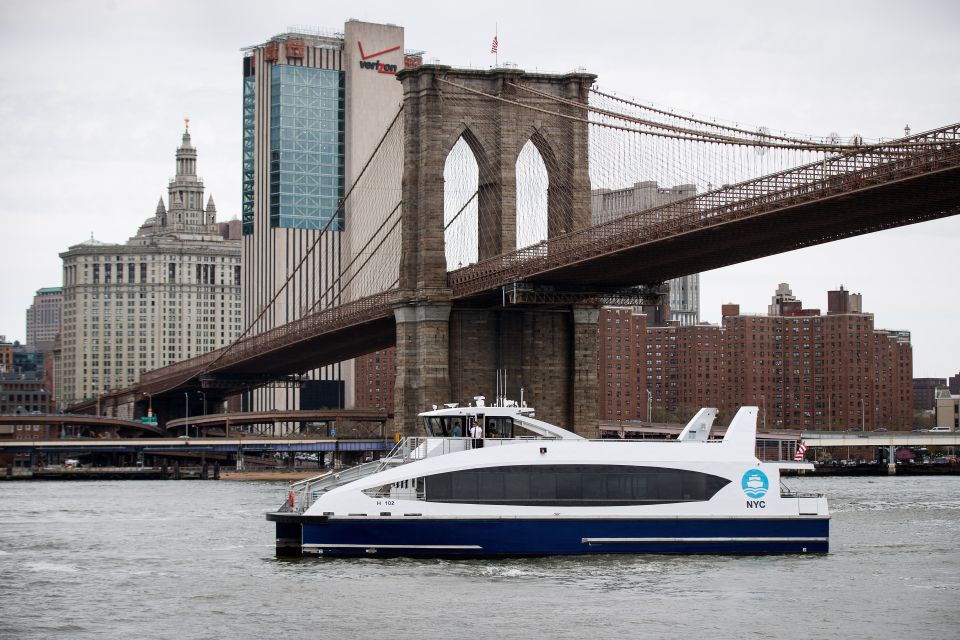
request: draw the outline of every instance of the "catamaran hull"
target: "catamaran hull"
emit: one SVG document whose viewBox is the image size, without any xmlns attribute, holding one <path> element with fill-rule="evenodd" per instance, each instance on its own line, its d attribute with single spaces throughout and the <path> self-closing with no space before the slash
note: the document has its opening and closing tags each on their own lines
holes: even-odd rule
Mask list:
<svg viewBox="0 0 960 640">
<path fill-rule="evenodd" d="M 300 553 L 328 556 L 401 556 L 448 557 L 531 556 L 595 554 L 742 554 L 823 553 L 829 552 L 829 516 L 780 518 L 607 518 L 374 518 L 354 517 L 300 522 Z M 278 544 L 281 533 L 293 551 L 297 515 L 284 517 L 287 522 L 277 522 Z"/>
</svg>

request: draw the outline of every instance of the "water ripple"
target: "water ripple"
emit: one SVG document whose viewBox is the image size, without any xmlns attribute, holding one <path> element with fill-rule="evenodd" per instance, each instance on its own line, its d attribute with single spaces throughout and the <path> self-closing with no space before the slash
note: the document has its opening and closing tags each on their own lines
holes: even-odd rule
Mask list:
<svg viewBox="0 0 960 640">
<path fill-rule="evenodd" d="M 0 636 L 15 638 L 66 638 L 82 640 L 105 637 L 207 638 L 213 635 L 238 638 L 342 636 L 348 638 L 487 638 L 676 637 L 793 639 L 801 628 L 803 637 L 939 638 L 956 637 L 960 560 L 953 533 L 960 528 L 960 478 L 800 478 L 790 482 L 795 490 L 827 492 L 832 510 L 832 554 L 809 556 L 595 556 L 498 560 L 455 560 L 275 558 L 272 525 L 262 517 L 278 503 L 284 486 L 267 483 L 162 482 L 14 483 L 0 485 L 4 516 L 0 535 Z M 908 628 L 888 621 L 910 621 Z"/>
</svg>

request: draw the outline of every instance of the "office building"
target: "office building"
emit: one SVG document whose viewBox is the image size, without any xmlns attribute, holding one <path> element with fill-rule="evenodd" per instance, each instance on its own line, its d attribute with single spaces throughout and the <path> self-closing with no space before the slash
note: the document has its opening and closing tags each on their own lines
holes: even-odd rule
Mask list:
<svg viewBox="0 0 960 640">
<path fill-rule="evenodd" d="M 26 313 L 26 344 L 38 347 L 44 350 L 51 350 L 55 339 L 60 329 L 60 323 L 62 299 L 62 287 L 49 287 L 39 289 Z"/>
<path fill-rule="evenodd" d="M 935 393 L 937 389 L 948 387 L 946 378 L 914 378 L 912 382 L 913 390 L 913 406 L 916 411 L 932 411 L 935 407 Z"/>
<path fill-rule="evenodd" d="M 51 394 L 40 372 L 20 373 L 0 372 L 0 415 L 26 415 L 38 413 L 50 413 L 52 409 L 50 402 Z M 17 431 L 22 431 L 19 425 Z"/>
<path fill-rule="evenodd" d="M 197 151 L 192 145 L 189 129 L 185 129 L 180 147 L 176 151 L 176 175 L 168 184 L 167 205 L 161 196 L 155 212 L 125 244 L 107 244 L 92 238 L 77 244 L 60 254 L 63 261 L 63 298 L 61 344 L 55 368 L 55 394 L 60 407 L 137 383 L 141 373 L 230 344 L 238 335 L 240 324 L 240 247 L 238 223 L 216 223 L 216 209 L 211 196 L 204 207 L 204 184 L 197 174 Z"/>
<path fill-rule="evenodd" d="M 243 243 L 243 324 L 254 335 L 294 321 L 309 313 L 390 287 L 396 276 L 384 270 L 381 282 L 342 284 L 339 275 L 349 266 L 352 255 L 389 212 L 382 207 L 355 205 L 362 192 L 347 193 L 397 113 L 402 99 L 402 87 L 393 75 L 406 65 L 419 64 L 418 57 L 405 55 L 403 27 L 350 20 L 341 32 L 323 32 L 297 28 L 246 49 L 243 60 Z M 306 374 L 307 380 L 296 385 L 273 385 L 252 393 L 253 409 L 309 409 L 336 401 L 347 407 L 355 405 L 354 365 L 352 361 L 322 367 Z M 386 197 L 399 203 L 402 156 L 398 153 L 392 166 L 378 167 L 378 173 L 393 178 L 395 192 Z"/>
<path fill-rule="evenodd" d="M 6 336 L 0 335 L 0 373 L 11 372 L 14 370 L 14 343 L 8 342 L 7 343 Z"/>
<path fill-rule="evenodd" d="M 695 196 L 697 191 L 695 185 L 687 184 L 670 187 L 660 187 L 656 181 L 641 181 L 623 190 L 597 189 L 592 192 L 591 204 L 593 224 L 600 224 L 656 207 L 660 207 Z M 669 296 L 662 313 L 666 320 L 682 325 L 696 325 L 699 321 L 699 274 L 689 274 L 669 281 Z M 672 207 L 661 208 L 649 215 L 651 224 L 682 215 L 685 211 L 683 204 Z"/>
<path fill-rule="evenodd" d="M 960 395 L 952 394 L 949 389 L 939 389 L 936 393 L 936 405 L 935 409 L 936 421 L 936 426 L 941 429 L 945 428 L 952 432 L 956 432 L 960 431 Z"/>
</svg>

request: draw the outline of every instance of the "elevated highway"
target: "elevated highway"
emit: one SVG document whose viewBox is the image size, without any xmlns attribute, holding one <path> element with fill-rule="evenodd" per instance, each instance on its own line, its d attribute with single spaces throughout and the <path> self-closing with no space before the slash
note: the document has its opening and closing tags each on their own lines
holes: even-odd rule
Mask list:
<svg viewBox="0 0 960 640">
<path fill-rule="evenodd" d="M 14 433 L 2 427 L 30 426 L 55 427 L 59 428 L 74 427 L 83 427 L 95 431 L 115 431 L 120 430 L 134 434 L 156 436 L 166 436 L 166 431 L 156 425 L 144 423 L 114 417 L 83 414 L 45 414 L 43 415 L 0 415 L 0 433 Z"/>
<path fill-rule="evenodd" d="M 386 451 L 394 446 L 394 442 L 375 438 L 348 439 L 339 438 L 180 438 L 61 439 L 18 441 L 0 441 L 0 453 L 115 453 L 135 453 L 142 452 L 147 454 L 212 452 L 234 454 L 242 452 L 289 452 Z"/>
<path fill-rule="evenodd" d="M 810 447 L 855 447 L 859 446 L 894 447 L 960 446 L 960 433 L 954 432 L 891 431 L 882 432 L 810 432 L 804 431 L 801 435 L 804 442 Z"/>
<path fill-rule="evenodd" d="M 222 413 L 171 420 L 166 423 L 165 428 L 167 432 L 182 431 L 187 425 L 205 430 L 209 428 L 222 428 L 227 433 L 231 428 L 256 425 L 277 425 L 283 423 L 305 424 L 310 423 L 323 423 L 335 425 L 339 423 L 373 423 L 382 426 L 392 418 L 391 414 L 382 411 L 361 409 L 343 410 L 302 410 Z"/>
</svg>

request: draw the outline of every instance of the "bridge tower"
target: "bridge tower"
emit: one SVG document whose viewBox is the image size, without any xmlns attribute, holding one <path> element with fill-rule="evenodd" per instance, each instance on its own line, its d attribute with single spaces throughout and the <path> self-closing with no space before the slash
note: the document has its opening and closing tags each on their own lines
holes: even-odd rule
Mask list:
<svg viewBox="0 0 960 640">
<path fill-rule="evenodd" d="M 461 70 L 433 64 L 399 71 L 404 97 L 404 151 L 402 249 L 399 286 L 404 302 L 395 307 L 397 358 L 395 418 L 398 431 L 416 433 L 415 415 L 433 404 L 467 400 L 474 395 L 494 396 L 498 370 L 507 370 L 507 395 L 517 400 L 521 386 L 542 418 L 591 434 L 597 422 L 597 308 L 506 308 L 498 295 L 481 303 L 454 305 L 448 285 L 444 238 L 444 165 L 449 152 L 462 137 L 470 147 L 479 166 L 478 205 L 478 258 L 480 262 L 516 249 L 516 161 L 524 145 L 531 140 L 543 159 L 548 175 L 547 231 L 550 238 L 591 225 L 587 111 L 577 105 L 586 104 L 595 75 L 584 73 L 557 75 L 527 73 L 519 69 Z M 536 92 L 519 90 L 520 84 Z"/>
</svg>

